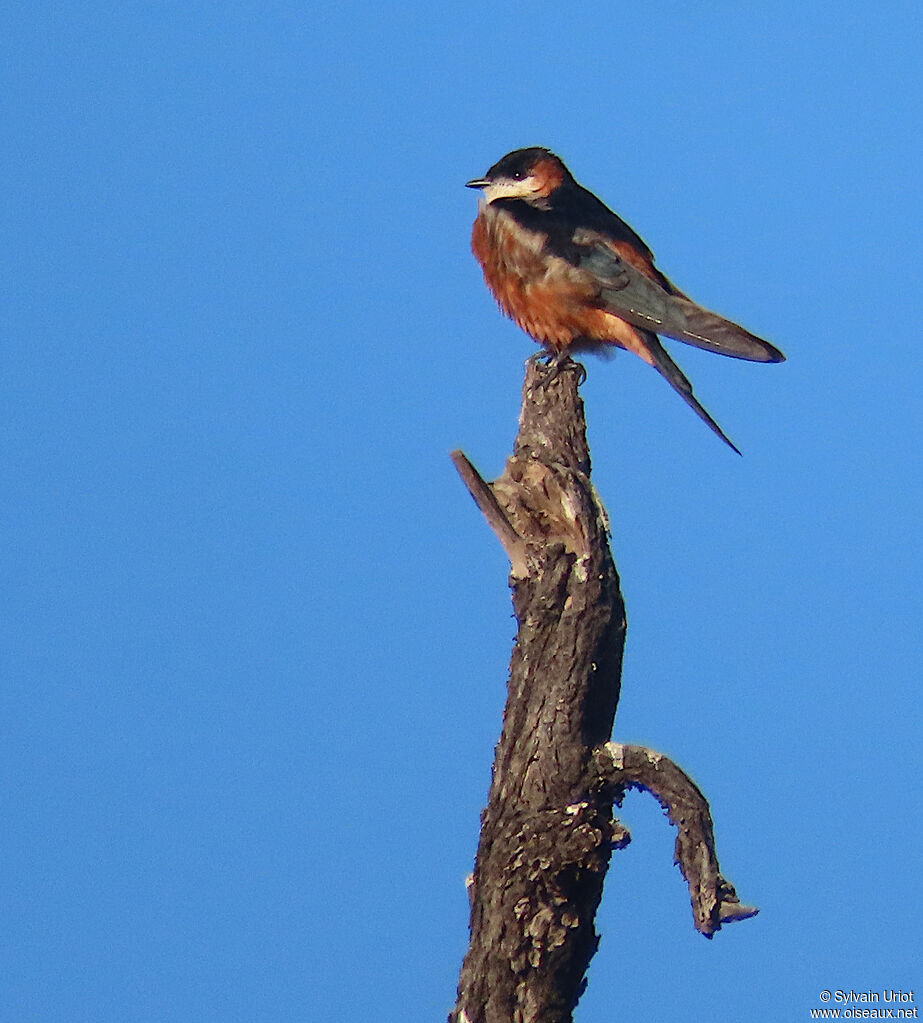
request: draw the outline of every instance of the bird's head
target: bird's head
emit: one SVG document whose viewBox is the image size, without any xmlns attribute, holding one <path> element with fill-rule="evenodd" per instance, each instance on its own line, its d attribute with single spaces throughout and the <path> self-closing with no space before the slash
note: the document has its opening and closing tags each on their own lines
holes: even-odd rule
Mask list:
<svg viewBox="0 0 923 1023">
<path fill-rule="evenodd" d="M 539 207 L 546 206 L 548 197 L 564 183 L 573 181 L 572 176 L 560 159 L 548 149 L 540 147 L 531 147 L 510 152 L 490 168 L 484 177 L 468 181 L 466 187 L 479 188 L 488 204 L 498 199 L 518 199 Z"/>
</svg>

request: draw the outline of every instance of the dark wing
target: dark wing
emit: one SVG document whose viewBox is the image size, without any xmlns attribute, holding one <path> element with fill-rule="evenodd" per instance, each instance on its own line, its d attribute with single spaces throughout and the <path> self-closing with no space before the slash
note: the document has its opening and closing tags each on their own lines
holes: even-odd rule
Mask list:
<svg viewBox="0 0 923 1023">
<path fill-rule="evenodd" d="M 580 229 L 573 236 L 565 258 L 593 276 L 599 286 L 598 297 L 600 306 L 638 327 L 726 356 L 758 362 L 782 362 L 785 357 L 777 348 L 734 323 L 698 305 L 680 293 L 666 291 L 663 285 L 629 263 L 595 231 Z"/>
<path fill-rule="evenodd" d="M 568 225 L 578 224 L 589 231 L 596 232 L 615 244 L 626 244 L 653 268 L 653 254 L 641 237 L 623 220 L 594 194 L 582 186 L 575 183 L 570 187 L 561 189 L 555 195 L 554 211 Z"/>
</svg>

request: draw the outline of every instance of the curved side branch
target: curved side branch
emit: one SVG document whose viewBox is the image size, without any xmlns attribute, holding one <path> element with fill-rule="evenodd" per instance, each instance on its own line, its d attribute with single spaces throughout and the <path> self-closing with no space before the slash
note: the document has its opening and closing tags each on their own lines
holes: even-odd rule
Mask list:
<svg viewBox="0 0 923 1023">
<path fill-rule="evenodd" d="M 721 876 L 715 848 L 713 823 L 707 801 L 693 781 L 671 759 L 644 747 L 608 742 L 596 751 L 595 763 L 602 781 L 611 792 L 614 802 L 620 804 L 626 790 L 633 787 L 649 791 L 667 812 L 670 822 L 677 827 L 675 862 L 680 868 L 689 888 L 695 928 L 709 938 L 726 923 L 748 918 L 757 914 L 758 908 L 741 904 L 733 886 Z"/>
</svg>

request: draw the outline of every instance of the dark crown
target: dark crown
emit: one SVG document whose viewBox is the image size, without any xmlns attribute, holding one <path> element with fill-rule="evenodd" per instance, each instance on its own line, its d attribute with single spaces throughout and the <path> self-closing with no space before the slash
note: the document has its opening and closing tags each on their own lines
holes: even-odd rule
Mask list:
<svg viewBox="0 0 923 1023">
<path fill-rule="evenodd" d="M 507 154 L 491 167 L 487 173 L 486 178 L 493 180 L 499 178 L 511 178 L 515 180 L 519 180 L 529 176 L 538 162 L 544 159 L 550 159 L 559 164 L 564 173 L 565 178 L 570 177 L 569 173 L 559 158 L 548 149 L 543 147 L 532 147 L 515 150 Z"/>
</svg>

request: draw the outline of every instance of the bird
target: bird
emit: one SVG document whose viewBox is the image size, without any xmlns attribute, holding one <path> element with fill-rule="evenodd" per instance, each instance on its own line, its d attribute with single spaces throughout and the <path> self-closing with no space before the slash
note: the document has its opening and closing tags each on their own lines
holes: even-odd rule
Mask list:
<svg viewBox="0 0 923 1023">
<path fill-rule="evenodd" d="M 493 165 L 483 177 L 465 182 L 467 187 L 481 191 L 471 237 L 472 251 L 501 310 L 540 345 L 557 372 L 572 353 L 615 346 L 632 352 L 659 372 L 697 414 L 734 452 L 741 453 L 695 396 L 691 384 L 661 344 L 658 334 L 722 355 L 755 362 L 776 363 L 786 360 L 782 352 L 766 341 L 693 301 L 656 268 L 651 250 L 637 233 L 593 193 L 579 184 L 560 158 L 543 146 L 513 150 Z"/>
</svg>

